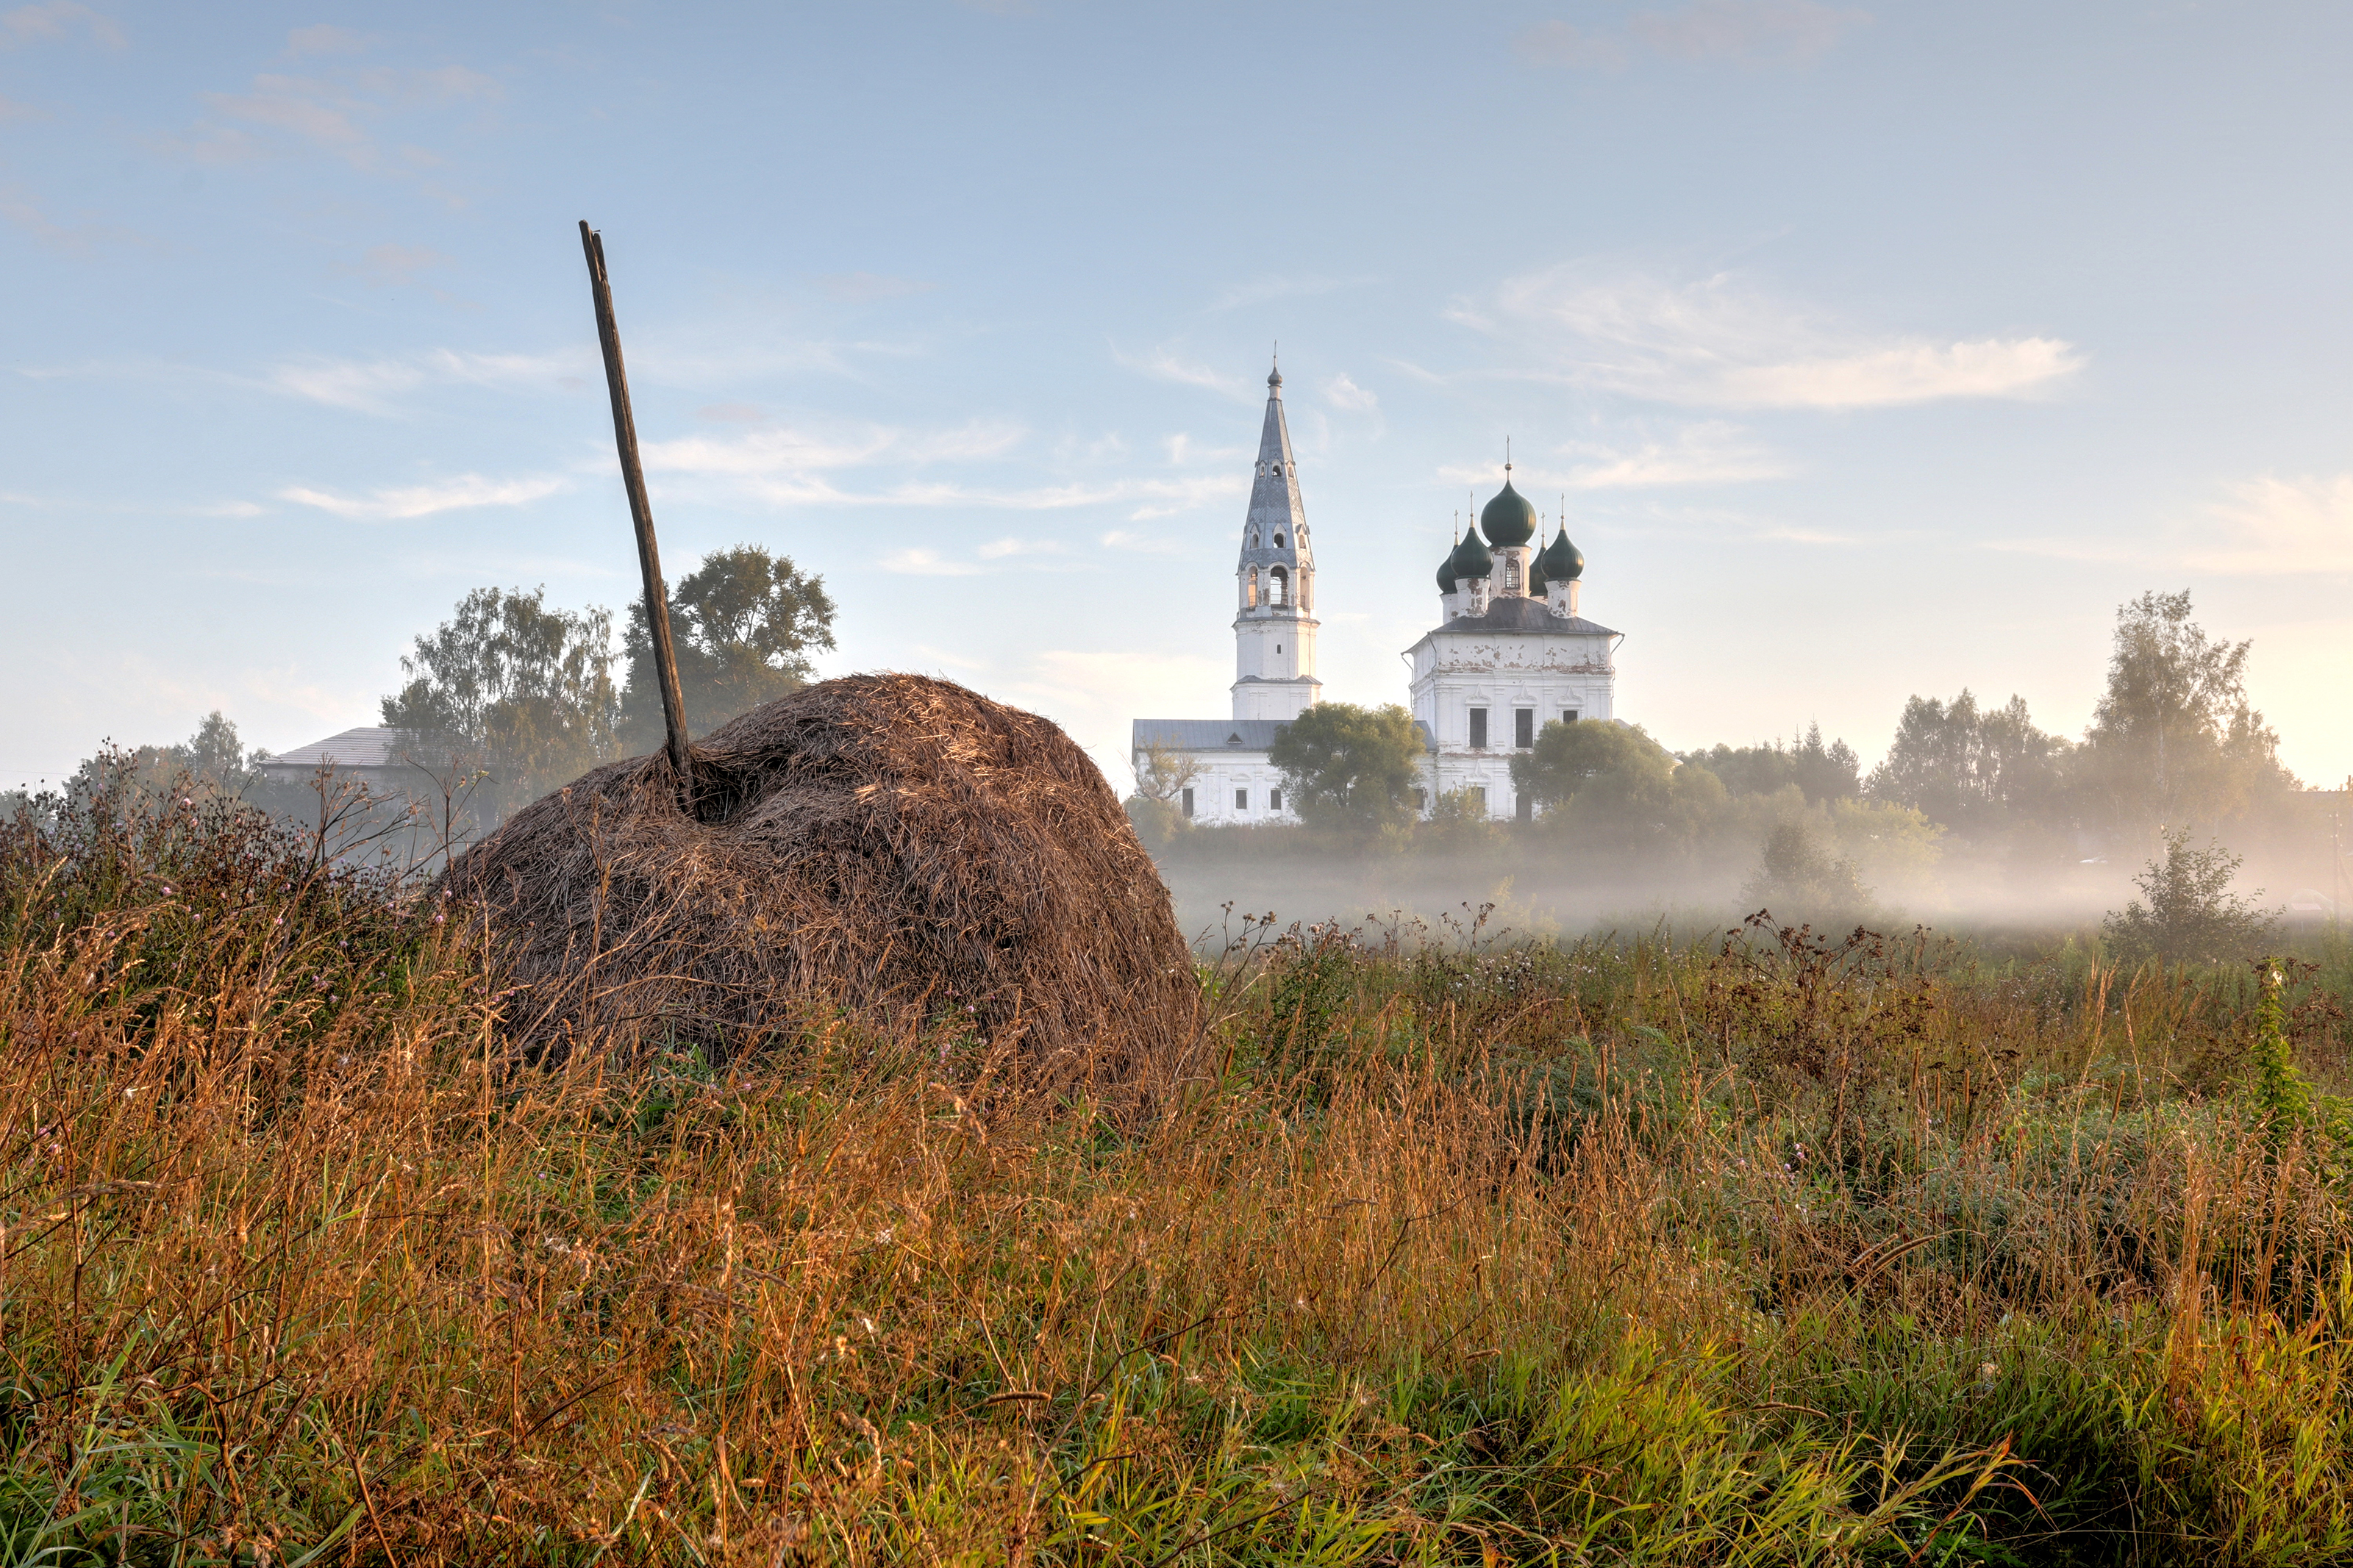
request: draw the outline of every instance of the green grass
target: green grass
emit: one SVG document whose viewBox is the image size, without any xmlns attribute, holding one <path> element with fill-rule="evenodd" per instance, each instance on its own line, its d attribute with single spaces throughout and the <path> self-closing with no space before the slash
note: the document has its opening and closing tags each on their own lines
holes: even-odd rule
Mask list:
<svg viewBox="0 0 2353 1568">
<path fill-rule="evenodd" d="M 232 815 L 159 804 L 0 851 L 0 1562 L 17 1563 L 2321 1563 L 2353 1561 L 2353 1228 L 2332 1094 L 2345 1089 L 2344 948 L 2287 973 L 2274 1009 L 2252 969 L 2117 972 L 2084 947 L 2006 954 L 1935 940 L 1669 933 L 1561 943 L 1298 931 L 1206 967 L 1222 1074 L 1145 1116 L 1022 1101 L 985 1045 L 951 1033 L 879 1038 L 818 1010 L 758 1058 L 531 1065 L 501 1051 L 497 965 L 429 901 L 318 866 Z"/>
</svg>

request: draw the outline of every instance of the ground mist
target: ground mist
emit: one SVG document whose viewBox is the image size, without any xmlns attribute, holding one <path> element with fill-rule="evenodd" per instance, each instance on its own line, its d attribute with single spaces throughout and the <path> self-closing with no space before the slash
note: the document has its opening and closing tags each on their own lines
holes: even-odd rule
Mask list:
<svg viewBox="0 0 2353 1568">
<path fill-rule="evenodd" d="M 53 1563 L 2331 1563 L 2353 1556 L 2353 1259 L 2341 947 L 2289 968 L 2275 1005 L 2249 969 L 2117 971 L 2080 949 L 2006 959 L 1955 943 L 1745 928 L 1739 939 L 1554 942 L 1250 926 L 1205 963 L 1214 1071 L 1136 1102 L 1027 1095 L 1016 1058 L 943 1019 L 895 1038 L 812 1012 L 733 1053 L 522 1062 L 499 1043 L 511 993 L 491 946 L 456 912 L 396 880 L 336 870 L 237 807 L 177 795 L 95 801 L 0 847 L 0 1556 Z"/>
</svg>

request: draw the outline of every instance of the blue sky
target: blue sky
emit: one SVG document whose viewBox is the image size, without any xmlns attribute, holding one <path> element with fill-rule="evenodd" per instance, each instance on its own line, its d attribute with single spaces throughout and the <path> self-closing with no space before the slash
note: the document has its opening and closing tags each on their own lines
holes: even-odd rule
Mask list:
<svg viewBox="0 0 2353 1568">
<path fill-rule="evenodd" d="M 1813 721 L 1874 757 L 1909 693 L 2024 694 L 2045 726 L 2080 733 L 2099 688 L 2115 605 L 2146 588 L 2190 588 L 2211 630 L 2255 640 L 2250 683 L 2307 783 L 2353 772 L 2353 237 L 2347 201 L 2353 7 L 2316 4 L 1831 5 L 1816 0 L 1664 0 L 1635 5 L 1110 5 L 166 6 L 44 2 L 0 10 L 0 237 L 10 290 L 0 517 L 13 572 L 0 775 L 53 778 L 99 742 L 178 739 L 216 706 L 276 750 L 374 719 L 406 643 L 478 584 L 545 585 L 555 603 L 625 605 L 636 576 L 575 225 L 605 232 L 667 563 L 751 540 L 822 572 L 842 611 L 828 673 L 894 667 L 938 672 L 1059 719 L 1115 771 L 1129 718 L 1225 713 L 1233 564 L 1270 346 L 1277 338 L 1319 563 L 1327 696 L 1401 701 L 1404 649 L 1430 624 L 1451 515 L 1493 491 L 1508 436 L 1528 489 L 1587 552 L 1586 613 L 1624 632 L 1618 710 L 1677 748 L 1792 733 Z"/>
</svg>

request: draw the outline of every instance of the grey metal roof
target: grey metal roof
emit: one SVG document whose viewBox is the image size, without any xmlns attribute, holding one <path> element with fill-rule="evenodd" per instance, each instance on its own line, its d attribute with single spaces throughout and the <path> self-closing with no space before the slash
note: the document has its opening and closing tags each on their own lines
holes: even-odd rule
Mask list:
<svg viewBox="0 0 2353 1568">
<path fill-rule="evenodd" d="M 1556 616 L 1542 601 L 1517 595 L 1504 595 L 1490 599 L 1488 611 L 1482 616 L 1456 617 L 1434 628 L 1432 632 L 1512 632 L 1579 636 L 1620 636 L 1612 629 L 1579 616 Z"/>
<path fill-rule="evenodd" d="M 1133 725 L 1132 752 L 1152 743 L 1187 751 L 1265 752 L 1291 721 L 1260 720 L 1136 720 Z"/>
<path fill-rule="evenodd" d="M 1280 392 L 1282 382 L 1278 370 L 1268 377 L 1269 393 L 1260 449 L 1242 541 L 1244 564 L 1291 558 L 1303 564 L 1312 563 L 1312 554 L 1302 536 L 1304 526 L 1303 506 Z M 1277 530 L 1284 532 L 1287 543 L 1278 552 L 1272 545 L 1272 536 Z M 1253 535 L 1261 541 L 1256 552 L 1248 547 Z"/>
<path fill-rule="evenodd" d="M 406 765 L 400 754 L 400 730 L 384 727 L 356 727 L 327 738 L 275 756 L 260 766 L 265 773 L 309 775 L 323 765 L 340 770 L 383 769 Z"/>
</svg>

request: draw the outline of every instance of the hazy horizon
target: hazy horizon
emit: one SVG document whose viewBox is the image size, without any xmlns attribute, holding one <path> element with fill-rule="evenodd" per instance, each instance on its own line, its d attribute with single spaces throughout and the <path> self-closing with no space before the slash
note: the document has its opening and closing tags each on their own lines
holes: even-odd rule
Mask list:
<svg viewBox="0 0 2353 1568">
<path fill-rule="evenodd" d="M 552 603 L 625 607 L 636 579 L 574 223 L 605 232 L 668 566 L 748 540 L 823 574 L 841 610 L 825 674 L 892 667 L 945 675 L 1062 721 L 1123 785 L 1128 721 L 1226 713 L 1233 554 L 1274 340 L 1317 548 L 1326 696 L 1403 701 L 1399 652 L 1437 618 L 1433 574 L 1453 514 L 1493 491 L 1507 436 L 1525 488 L 1586 552 L 1585 613 L 1623 632 L 1617 712 L 1677 750 L 1823 730 L 1876 759 L 1908 694 L 2025 696 L 2042 728 L 2079 736 L 2101 689 L 2116 605 L 2147 588 L 2189 588 L 2211 633 L 2255 641 L 2247 686 L 2308 785 L 2353 773 L 2353 731 L 2337 689 L 2353 671 L 2353 312 L 2339 182 L 2353 15 L 2333 6 L 1831 5 L 1801 0 L 1140 11 L 1053 1 L 876 7 L 169 7 L 47 0 L 0 12 L 0 216 L 20 300 L 5 386 L 15 440 L 0 511 L 21 580 L 0 786 L 61 775 L 100 742 L 175 741 L 219 708 L 251 743 L 282 751 L 376 719 L 404 649 L 477 585 L 546 586 Z"/>
</svg>

